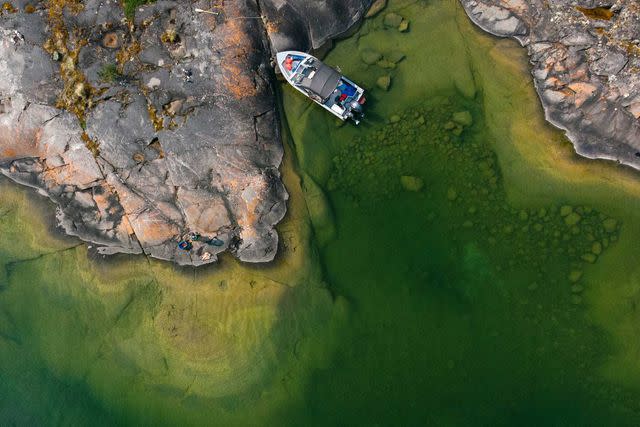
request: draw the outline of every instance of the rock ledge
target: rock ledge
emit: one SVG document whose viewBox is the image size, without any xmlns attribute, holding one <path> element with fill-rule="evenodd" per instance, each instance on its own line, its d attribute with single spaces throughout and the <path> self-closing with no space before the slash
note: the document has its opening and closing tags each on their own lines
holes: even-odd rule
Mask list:
<svg viewBox="0 0 640 427">
<path fill-rule="evenodd" d="M 533 67 L 532 75 L 548 121 L 566 131 L 578 154 L 590 158 L 609 159 L 640 169 L 640 3 L 633 0 L 618 0 L 612 3 L 589 0 L 568 1 L 564 0 L 460 0 L 469 18 L 484 30 L 498 36 L 513 37 L 526 47 Z"/>
</svg>

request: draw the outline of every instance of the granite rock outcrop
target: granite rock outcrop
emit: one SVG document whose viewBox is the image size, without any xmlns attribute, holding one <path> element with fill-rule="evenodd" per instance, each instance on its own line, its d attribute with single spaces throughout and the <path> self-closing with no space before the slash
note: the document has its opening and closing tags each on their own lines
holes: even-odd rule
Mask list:
<svg viewBox="0 0 640 427">
<path fill-rule="evenodd" d="M 99 254 L 138 253 L 184 265 L 199 265 L 215 262 L 219 253 L 227 250 L 244 262 L 272 261 L 278 249 L 278 236 L 274 226 L 285 216 L 287 195 L 278 170 L 283 154 L 275 95 L 270 40 L 299 40 L 298 49 L 314 49 L 357 22 L 369 0 L 309 2 L 262 0 L 204 2 L 159 1 L 136 8 L 134 16 L 126 16 L 116 0 L 51 0 L 34 3 L 16 0 L 3 10 L 0 22 L 0 160 L 0 173 L 17 182 L 35 188 L 56 203 L 58 220 L 64 231 L 90 243 Z M 297 15 L 281 15 L 282 26 L 274 26 L 264 10 L 278 11 L 284 8 L 298 11 Z M 178 242 L 189 240 L 190 250 L 179 249 Z M 195 12 L 199 7 L 208 13 Z"/>
<path fill-rule="evenodd" d="M 640 169 L 640 3 L 632 0 L 618 0 L 611 2 L 595 0 L 460 0 L 472 21 L 485 30 L 497 36 L 516 38 L 528 51 L 532 67 L 532 75 L 548 121 L 566 131 L 578 154 L 590 158 L 608 159 Z"/>
</svg>

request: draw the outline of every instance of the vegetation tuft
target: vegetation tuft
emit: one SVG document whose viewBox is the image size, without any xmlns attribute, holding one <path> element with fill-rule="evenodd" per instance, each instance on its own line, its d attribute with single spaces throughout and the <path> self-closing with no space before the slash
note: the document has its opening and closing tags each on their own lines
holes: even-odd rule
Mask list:
<svg viewBox="0 0 640 427">
<path fill-rule="evenodd" d="M 152 2 L 156 0 L 122 0 L 124 11 L 127 18 L 131 19 L 134 17 L 136 8 L 144 4 L 152 3 Z"/>
<path fill-rule="evenodd" d="M 98 75 L 101 80 L 106 83 L 112 83 L 118 81 L 122 76 L 118 70 L 116 64 L 106 64 L 98 71 Z"/>
</svg>

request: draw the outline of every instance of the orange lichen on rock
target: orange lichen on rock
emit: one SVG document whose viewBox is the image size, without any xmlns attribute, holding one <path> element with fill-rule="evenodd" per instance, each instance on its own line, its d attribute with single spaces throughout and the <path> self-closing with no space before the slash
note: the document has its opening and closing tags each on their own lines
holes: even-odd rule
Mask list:
<svg viewBox="0 0 640 427">
<path fill-rule="evenodd" d="M 12 3 L 8 2 L 4 2 L 2 5 L 2 12 L 11 13 L 16 13 L 17 11 L 17 10 L 13 5 Z"/>
<path fill-rule="evenodd" d="M 10 148 L 6 148 L 0 153 L 0 157 L 5 158 L 3 159 L 11 158 L 15 157 L 17 153 L 16 152 L 14 149 Z"/>
<path fill-rule="evenodd" d="M 219 27 L 220 31 L 224 32 L 224 40 L 228 42 L 227 46 L 223 50 L 221 61 L 221 65 L 223 72 L 223 81 L 226 89 L 230 93 L 237 99 L 256 96 L 257 92 L 252 75 L 256 71 L 251 69 L 249 55 L 253 42 L 249 37 L 241 21 L 228 19 L 223 26 Z"/>
<path fill-rule="evenodd" d="M 581 82 L 568 84 L 568 88 L 574 92 L 574 99 L 575 105 L 579 107 L 595 93 L 597 89 L 593 84 Z"/>
<path fill-rule="evenodd" d="M 229 187 L 233 189 L 233 194 L 237 194 L 241 197 L 236 197 L 235 204 L 242 208 L 238 210 L 240 213 L 236 219 L 238 224 L 242 229 L 242 238 L 256 237 L 254 225 L 257 221 L 259 203 L 264 199 L 264 194 L 267 190 L 266 181 L 259 175 L 252 175 L 239 180 L 233 180 L 226 183 Z"/>
<path fill-rule="evenodd" d="M 193 190 L 181 189 L 179 192 L 180 201 L 185 218 L 185 222 L 189 230 L 195 231 L 205 235 L 214 235 L 224 227 L 230 227 L 231 223 L 228 210 L 224 200 L 221 196 L 200 190 Z"/>
<path fill-rule="evenodd" d="M 10 127 L 2 126 L 0 129 L 0 151 L 2 154 L 0 160 L 8 160 L 19 157 L 42 157 L 42 149 L 39 145 L 40 138 L 42 133 L 41 129 L 32 129 L 21 126 Z"/>
<path fill-rule="evenodd" d="M 587 17 L 591 19 L 600 20 L 609 20 L 613 17 L 615 13 L 611 9 L 611 7 L 602 7 L 588 8 L 577 6 L 576 5 L 576 9 L 582 13 Z"/>
<path fill-rule="evenodd" d="M 124 215 L 128 218 L 129 224 L 140 242 L 144 246 L 154 246 L 159 245 L 179 235 L 181 230 L 174 224 L 156 208 L 150 205 L 140 196 L 131 189 L 122 183 L 119 178 L 112 174 L 107 176 L 107 182 L 111 187 L 124 211 Z"/>
<path fill-rule="evenodd" d="M 81 188 L 86 188 L 103 177 L 97 174 L 93 168 L 85 168 L 81 165 L 73 164 L 65 164 L 62 166 L 45 170 L 42 174 L 43 181 L 49 186 L 57 186 L 72 185 Z"/>
<path fill-rule="evenodd" d="M 121 74 L 124 69 L 124 65 L 128 62 L 135 58 L 142 50 L 140 43 L 136 40 L 132 40 L 130 43 L 123 44 L 122 48 L 118 51 L 116 55 L 116 59 L 118 66 L 118 70 Z"/>
<path fill-rule="evenodd" d="M 98 212 L 98 215 L 102 218 L 107 218 L 113 214 L 114 207 L 114 203 L 118 201 L 117 195 L 113 191 L 110 186 L 105 183 L 101 183 L 95 187 L 92 196 Z M 117 226 L 117 230 L 119 234 L 124 234 L 130 236 L 135 234 L 127 216 L 123 215 L 119 220 L 119 224 Z"/>
<path fill-rule="evenodd" d="M 524 14 L 529 10 L 529 6 L 528 5 L 525 1 L 521 0 L 500 0 L 501 5 L 519 14 Z"/>
<path fill-rule="evenodd" d="M 177 238 L 180 234 L 180 230 L 174 225 L 167 222 L 165 218 L 156 211 L 145 211 L 137 215 L 129 216 L 129 220 L 136 236 L 143 246 L 156 246 L 173 239 Z"/>
</svg>

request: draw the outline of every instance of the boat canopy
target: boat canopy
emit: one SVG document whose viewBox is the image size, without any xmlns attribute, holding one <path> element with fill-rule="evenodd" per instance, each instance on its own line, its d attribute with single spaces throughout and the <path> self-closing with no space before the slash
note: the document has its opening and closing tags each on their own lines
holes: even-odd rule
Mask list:
<svg viewBox="0 0 640 427">
<path fill-rule="evenodd" d="M 317 60 L 313 67 L 306 68 L 303 72 L 306 74 L 298 84 L 301 87 L 309 90 L 320 96 L 323 100 L 328 98 L 336 88 L 342 75 L 332 68 L 318 61 Z"/>
</svg>

